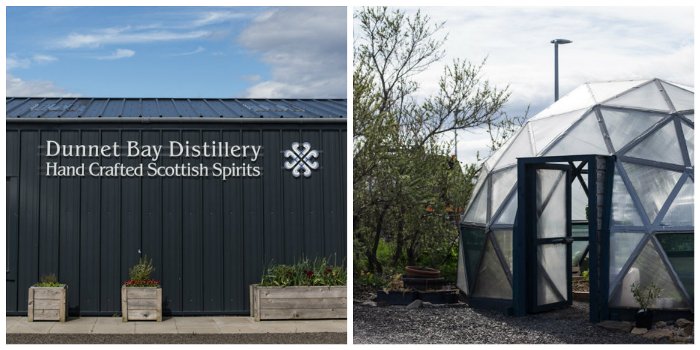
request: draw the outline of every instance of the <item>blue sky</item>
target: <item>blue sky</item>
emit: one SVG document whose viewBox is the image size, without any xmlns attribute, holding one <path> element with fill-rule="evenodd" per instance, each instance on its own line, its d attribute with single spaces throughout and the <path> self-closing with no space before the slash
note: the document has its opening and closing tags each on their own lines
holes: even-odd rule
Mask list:
<svg viewBox="0 0 700 350">
<path fill-rule="evenodd" d="M 63 96 L 72 95 L 126 97 L 256 97 L 279 98 L 285 97 L 346 98 L 346 11 L 344 7 L 327 8 L 203 7 L 7 7 L 7 96 Z"/>
</svg>

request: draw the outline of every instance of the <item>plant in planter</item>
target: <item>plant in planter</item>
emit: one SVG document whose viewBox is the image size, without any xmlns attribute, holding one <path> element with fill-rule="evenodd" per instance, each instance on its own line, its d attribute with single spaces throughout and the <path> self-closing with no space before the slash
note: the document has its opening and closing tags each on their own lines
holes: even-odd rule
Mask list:
<svg viewBox="0 0 700 350">
<path fill-rule="evenodd" d="M 251 315 L 256 321 L 276 319 L 321 319 L 346 318 L 347 295 L 346 282 L 347 273 L 344 266 L 333 266 L 325 259 L 317 259 L 313 261 L 304 259 L 299 262 L 291 265 L 278 264 L 269 266 L 263 275 L 259 284 L 250 285 L 250 295 Z"/>
<path fill-rule="evenodd" d="M 40 281 L 29 288 L 28 301 L 28 321 L 32 322 L 36 320 L 47 320 L 65 322 L 67 313 L 66 302 L 67 286 L 59 282 L 55 274 L 40 276 Z"/>
<path fill-rule="evenodd" d="M 418 293 L 406 287 L 402 278 L 402 274 L 398 273 L 399 274 L 394 274 L 383 289 L 377 292 L 377 296 L 375 300 L 378 304 L 385 305 L 407 305 L 409 304 L 418 298 Z"/>
<path fill-rule="evenodd" d="M 162 288 L 160 288 L 160 281 L 152 279 L 151 275 L 155 270 L 152 264 L 152 260 L 145 256 L 140 259 L 138 263 L 129 269 L 129 275 L 130 279 L 124 282 L 121 289 L 122 319 L 125 322 L 131 320 L 149 320 L 162 321 Z"/>
<path fill-rule="evenodd" d="M 635 327 L 642 328 L 651 329 L 653 322 L 653 312 L 648 308 L 655 304 L 656 299 L 662 294 L 662 289 L 651 282 L 646 288 L 642 288 L 639 283 L 633 283 L 631 287 L 631 291 L 637 303 L 639 304 L 640 308 L 635 315 Z"/>
</svg>

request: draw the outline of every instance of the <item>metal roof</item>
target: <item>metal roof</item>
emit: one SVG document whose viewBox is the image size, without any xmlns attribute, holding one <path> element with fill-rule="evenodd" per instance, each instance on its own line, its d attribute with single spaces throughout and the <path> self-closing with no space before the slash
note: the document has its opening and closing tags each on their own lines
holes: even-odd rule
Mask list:
<svg viewBox="0 0 700 350">
<path fill-rule="evenodd" d="M 347 115 L 347 100 L 343 99 L 232 99 L 194 98 L 77 98 L 7 97 L 6 102 L 6 119 L 35 119 L 120 118 L 152 119 L 169 118 L 224 118 L 228 119 L 255 118 L 302 118 L 345 119 Z"/>
</svg>

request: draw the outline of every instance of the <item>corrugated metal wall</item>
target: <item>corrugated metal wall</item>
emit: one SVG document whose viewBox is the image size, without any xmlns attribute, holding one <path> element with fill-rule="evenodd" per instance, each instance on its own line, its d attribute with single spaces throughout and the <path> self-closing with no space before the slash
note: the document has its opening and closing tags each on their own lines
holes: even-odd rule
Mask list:
<svg viewBox="0 0 700 350">
<path fill-rule="evenodd" d="M 267 123 L 263 124 L 223 123 L 190 124 L 142 123 L 7 123 L 7 314 L 27 312 L 27 288 L 45 274 L 56 273 L 61 281 L 67 283 L 70 313 L 110 315 L 120 312 L 120 284 L 128 277 L 128 269 L 143 253 L 152 258 L 156 267 L 155 278 L 162 280 L 165 313 L 188 314 L 248 313 L 248 285 L 258 281 L 264 268 L 269 261 L 292 262 L 302 257 L 328 256 L 344 263 L 346 252 L 346 124 L 342 123 Z M 40 174 L 41 165 L 48 161 L 39 148 L 48 138 L 66 144 L 108 144 L 133 140 L 146 144 L 166 144 L 171 140 L 194 143 L 213 141 L 263 145 L 263 176 L 258 178 L 234 178 L 224 181 L 214 178 L 149 178 L 46 177 Z M 321 168 L 308 178 L 295 178 L 284 168 L 281 151 L 300 141 L 310 142 L 320 152 Z M 101 159 L 101 164 L 151 162 L 124 156 L 120 158 Z M 98 159 L 58 158 L 61 164 L 89 163 Z M 181 159 L 161 157 L 158 164 L 179 164 Z M 215 159 L 203 159 L 203 163 L 214 163 Z"/>
</svg>

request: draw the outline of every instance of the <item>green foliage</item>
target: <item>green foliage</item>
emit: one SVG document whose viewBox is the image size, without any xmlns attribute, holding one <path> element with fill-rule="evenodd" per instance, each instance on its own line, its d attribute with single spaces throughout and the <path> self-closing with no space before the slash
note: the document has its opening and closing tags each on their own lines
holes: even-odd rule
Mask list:
<svg viewBox="0 0 700 350">
<path fill-rule="evenodd" d="M 35 287 L 61 287 L 65 285 L 59 282 L 58 281 L 57 277 L 54 273 L 46 275 L 42 275 L 39 282 L 34 284 Z"/>
<path fill-rule="evenodd" d="M 129 276 L 131 280 L 151 280 L 151 275 L 155 270 L 155 269 L 152 263 L 152 259 L 147 258 L 145 255 L 141 258 L 140 258 L 138 263 L 133 266 L 129 269 Z"/>
<path fill-rule="evenodd" d="M 361 271 L 355 275 L 354 279 L 354 283 L 357 284 L 375 289 L 383 288 L 387 283 L 383 276 L 364 270 L 360 269 L 355 269 Z M 355 261 L 352 262 L 355 264 Z"/>
<path fill-rule="evenodd" d="M 636 301 L 639 305 L 641 309 L 645 310 L 654 304 L 656 300 L 662 293 L 663 289 L 655 285 L 652 281 L 646 288 L 642 288 L 640 283 L 633 283 L 631 287 L 631 291 Z"/>
<path fill-rule="evenodd" d="M 495 88 L 481 73 L 486 61 L 475 64 L 459 59 L 447 64 L 437 82 L 437 92 L 418 101 L 413 95 L 420 87 L 413 77 L 444 57 L 443 46 L 447 37 L 443 23 L 434 23 L 419 11 L 410 16 L 401 10 L 389 10 L 384 6 L 359 9 L 355 14 L 359 29 L 354 49 L 353 95 L 354 136 L 353 143 L 353 178 L 354 264 L 357 276 L 366 276 L 365 271 L 387 278 L 394 272 L 402 272 L 405 265 L 423 265 L 441 269 L 447 279 L 455 279 L 458 253 L 458 220 L 472 192 L 472 179 L 479 170 L 478 164 L 462 165 L 452 153 L 455 145 L 447 141 L 456 131 L 487 126 L 494 145 L 504 142 L 519 122 L 500 112 L 509 96 L 508 89 Z"/>
<path fill-rule="evenodd" d="M 586 270 L 582 272 L 582 276 L 585 281 L 589 281 L 589 270 Z"/>
<path fill-rule="evenodd" d="M 260 286 L 267 286 L 335 286 L 346 285 L 347 277 L 346 267 L 341 265 L 337 266 L 330 265 L 328 260 L 323 258 L 311 260 L 305 258 L 300 261 L 292 265 L 276 264 L 269 266 L 261 279 Z"/>
</svg>

